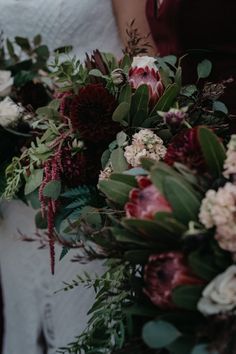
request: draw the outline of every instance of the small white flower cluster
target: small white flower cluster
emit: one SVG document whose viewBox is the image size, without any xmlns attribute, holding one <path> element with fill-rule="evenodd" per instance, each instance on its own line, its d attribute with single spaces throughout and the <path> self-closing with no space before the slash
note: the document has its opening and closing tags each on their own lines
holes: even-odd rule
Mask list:
<svg viewBox="0 0 236 354">
<path fill-rule="evenodd" d="M 198 309 L 202 314 L 207 315 L 214 315 L 231 311 L 236 307 L 236 265 L 231 265 L 224 273 L 220 274 L 207 285 L 202 294 L 202 298 L 198 301 Z"/>
<path fill-rule="evenodd" d="M 21 115 L 22 111 L 23 113 L 23 108 L 14 103 L 14 102 L 11 98 L 7 97 L 2 101 L 0 103 L 0 124 L 2 127 L 6 127 L 10 125 L 14 125 L 17 121 Z"/>
<path fill-rule="evenodd" d="M 99 181 L 105 180 L 109 179 L 112 173 L 113 173 L 113 169 L 111 163 L 110 163 L 103 169 L 105 170 L 100 171 L 99 177 Z"/>
<path fill-rule="evenodd" d="M 225 186 L 218 189 L 218 191 L 210 190 L 207 192 L 205 197 L 202 202 L 200 211 L 199 218 L 202 224 L 208 229 L 214 226 L 216 227 L 216 232 L 215 237 L 219 244 L 222 249 L 235 253 L 236 251 L 236 185 L 228 182 Z"/>
<path fill-rule="evenodd" d="M 225 178 L 229 178 L 230 176 L 231 175 L 236 174 L 236 134 L 231 136 L 231 139 L 228 145 L 227 156 L 226 161 L 225 159 L 224 170 L 225 170 L 223 174 L 224 174 Z"/>
<path fill-rule="evenodd" d="M 124 155 L 127 161 L 132 167 L 136 167 L 140 166 L 140 162 L 141 158 L 150 158 L 158 161 L 164 157 L 166 153 L 166 148 L 163 144 L 163 140 L 155 134 L 155 133 L 148 129 L 142 129 L 137 133 L 133 135 L 132 140 L 132 144 L 125 147 L 125 151 Z"/>
</svg>

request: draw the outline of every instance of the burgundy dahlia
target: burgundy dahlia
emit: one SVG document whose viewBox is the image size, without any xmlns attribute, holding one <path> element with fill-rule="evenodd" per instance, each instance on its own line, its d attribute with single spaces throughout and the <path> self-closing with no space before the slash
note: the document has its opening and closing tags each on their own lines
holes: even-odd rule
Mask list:
<svg viewBox="0 0 236 354">
<path fill-rule="evenodd" d="M 131 190 L 129 197 L 129 202 L 126 203 L 125 208 L 126 216 L 129 218 L 149 219 L 153 219 L 155 214 L 158 212 L 170 212 L 171 214 L 172 209 L 168 202 L 151 182 L 148 177 L 138 177 L 138 182 L 139 188 L 135 188 Z"/>
<path fill-rule="evenodd" d="M 108 142 L 115 138 L 116 134 L 119 130 L 119 124 L 112 121 L 112 115 L 117 105 L 115 98 L 114 98 L 102 84 L 90 84 L 80 89 L 78 95 L 74 96 L 72 100 L 71 107 L 70 117 L 73 128 L 79 131 L 82 139 L 88 142 L 95 142 L 93 143 L 104 141 Z"/>
<path fill-rule="evenodd" d="M 144 292 L 149 298 L 153 304 L 158 306 L 163 309 L 170 309 L 176 307 L 172 300 L 172 291 L 177 287 L 183 285 L 202 285 L 203 281 L 195 276 L 191 271 L 186 262 L 184 255 L 180 252 L 167 252 L 169 253 L 164 253 L 150 256 L 148 263 L 145 267 L 144 279 L 146 285 L 144 289 Z"/>
<path fill-rule="evenodd" d="M 33 81 L 29 81 L 17 91 L 17 101 L 21 103 L 25 108 L 29 105 L 31 105 L 35 111 L 37 108 L 45 106 L 50 102 L 51 98 L 49 94 L 43 84 L 39 83 L 34 83 Z"/>
<path fill-rule="evenodd" d="M 131 68 L 129 72 L 129 81 L 132 87 L 135 89 L 144 84 L 148 85 L 150 104 L 152 106 L 154 106 L 156 102 L 160 99 L 164 92 L 164 86 L 161 80 L 161 78 L 158 70 L 153 69 L 155 68 L 150 68 L 148 66 L 144 67 L 139 67 Z"/>
<path fill-rule="evenodd" d="M 73 187 L 86 183 L 86 159 L 84 153 L 85 152 L 77 152 L 76 154 L 72 155 L 71 148 L 67 147 L 63 147 L 65 148 L 62 148 L 61 156 L 62 174 L 62 178 L 63 180 L 68 186 Z"/>
<path fill-rule="evenodd" d="M 175 136 L 170 144 L 169 144 L 164 160 L 168 165 L 172 165 L 176 162 L 182 163 L 191 169 L 201 172 L 205 171 L 206 167 L 204 157 L 201 150 L 200 144 L 198 138 L 198 129 L 196 126 L 195 128 L 187 129 L 181 132 Z"/>
</svg>

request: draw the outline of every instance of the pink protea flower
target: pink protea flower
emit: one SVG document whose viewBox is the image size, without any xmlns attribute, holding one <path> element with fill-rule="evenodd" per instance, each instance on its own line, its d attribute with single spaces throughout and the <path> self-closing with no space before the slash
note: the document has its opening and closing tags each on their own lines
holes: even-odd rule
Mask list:
<svg viewBox="0 0 236 354">
<path fill-rule="evenodd" d="M 134 218 L 147 219 L 152 220 L 157 212 L 172 212 L 172 208 L 168 202 L 151 182 L 148 177 L 138 177 L 138 182 L 139 188 L 135 188 L 131 190 L 129 197 L 129 202 L 126 203 L 125 208 L 126 216 L 129 218 Z"/>
<path fill-rule="evenodd" d="M 134 60 L 133 64 L 129 72 L 129 82 L 133 89 L 137 89 L 140 85 L 147 84 L 149 91 L 150 105 L 153 106 L 159 99 L 163 94 L 164 90 L 164 86 L 161 79 L 158 69 L 154 66 L 153 62 L 154 58 L 145 57 L 141 57 Z"/>
<path fill-rule="evenodd" d="M 148 264 L 145 267 L 144 275 L 145 285 L 144 292 L 149 298 L 153 304 L 158 306 L 163 309 L 170 309 L 176 307 L 172 300 L 172 291 L 177 287 L 182 285 L 186 285 L 203 284 L 202 280 L 198 278 L 193 274 L 188 266 L 184 256 L 181 252 L 170 252 L 161 254 L 151 255 L 149 258 Z"/>
</svg>

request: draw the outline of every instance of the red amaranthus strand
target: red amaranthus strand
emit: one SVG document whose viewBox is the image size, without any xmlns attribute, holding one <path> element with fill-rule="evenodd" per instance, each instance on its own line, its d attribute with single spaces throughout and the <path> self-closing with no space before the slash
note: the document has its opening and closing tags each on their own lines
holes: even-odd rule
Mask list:
<svg viewBox="0 0 236 354">
<path fill-rule="evenodd" d="M 44 196 L 43 191 L 46 185 L 51 181 L 57 181 L 61 179 L 62 168 L 61 159 L 61 151 L 59 148 L 52 158 L 45 163 L 44 168 L 44 178 L 39 190 L 39 198 L 41 205 L 42 215 L 47 217 L 48 232 L 49 240 L 50 251 L 51 271 L 54 275 L 55 267 L 55 249 L 54 228 L 54 224 L 55 216 L 59 203 L 51 198 Z"/>
</svg>

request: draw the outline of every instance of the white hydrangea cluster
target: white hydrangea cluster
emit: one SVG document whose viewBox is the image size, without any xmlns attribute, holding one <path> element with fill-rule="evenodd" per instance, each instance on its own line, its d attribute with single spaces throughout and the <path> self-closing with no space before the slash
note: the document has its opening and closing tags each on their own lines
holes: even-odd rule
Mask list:
<svg viewBox="0 0 236 354">
<path fill-rule="evenodd" d="M 140 166 L 140 162 L 141 158 L 150 158 L 158 161 L 164 157 L 166 153 L 166 148 L 163 144 L 163 140 L 159 137 L 152 131 L 148 129 L 142 129 L 137 133 L 133 135 L 132 140 L 132 144 L 125 147 L 125 151 L 124 155 L 127 161 L 132 167 L 136 167 Z"/>
<path fill-rule="evenodd" d="M 231 139 L 228 145 L 227 156 L 226 161 L 225 159 L 224 170 L 225 170 L 223 174 L 224 174 L 225 178 L 229 178 L 230 176 L 231 175 L 236 174 L 236 134 L 231 136 Z"/>
<path fill-rule="evenodd" d="M 2 127 L 6 127 L 15 123 L 19 118 L 23 110 L 23 108 L 14 103 L 11 98 L 7 97 L 2 101 L 0 103 L 0 124 Z"/>
<path fill-rule="evenodd" d="M 216 227 L 216 232 L 215 237 L 219 244 L 222 249 L 229 251 L 236 254 L 236 185 L 228 182 L 225 186 L 218 189 L 218 191 L 210 190 L 207 192 L 205 198 L 203 199 L 200 211 L 199 218 L 202 224 L 208 229 L 214 226 Z"/>
</svg>

